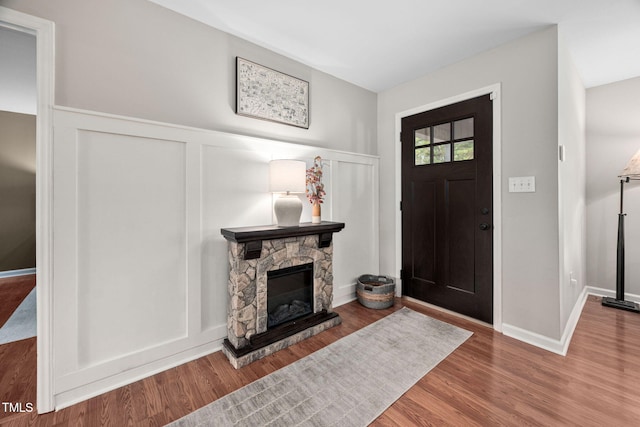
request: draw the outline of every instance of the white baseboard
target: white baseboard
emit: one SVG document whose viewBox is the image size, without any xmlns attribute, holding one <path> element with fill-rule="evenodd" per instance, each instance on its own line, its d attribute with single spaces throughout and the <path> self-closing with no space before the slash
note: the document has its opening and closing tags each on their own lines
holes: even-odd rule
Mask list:
<svg viewBox="0 0 640 427">
<path fill-rule="evenodd" d="M 356 300 L 356 285 L 354 284 L 349 285 L 338 288 L 334 286 L 333 307 L 337 307 L 348 303 Z"/>
<path fill-rule="evenodd" d="M 609 297 L 616 298 L 616 291 L 608 289 L 591 286 L 586 287 L 588 294 L 604 297 Z M 640 303 L 640 295 L 625 293 L 625 300 Z"/>
<path fill-rule="evenodd" d="M 564 356 L 563 350 L 565 346 L 560 340 L 556 340 L 518 327 L 503 322 L 503 334 L 510 337 L 542 349 Z"/>
<path fill-rule="evenodd" d="M 182 352 L 178 354 L 129 370 L 125 371 L 113 376 L 91 383 L 85 385 L 72 390 L 57 394 L 55 397 L 55 410 L 57 411 L 102 394 L 162 372 L 211 354 L 222 349 L 222 339 L 220 339 Z"/>
<path fill-rule="evenodd" d="M 570 342 L 587 299 L 589 292 L 587 287 L 585 287 L 575 304 L 564 330 L 561 339 L 557 340 L 511 325 L 503 323 L 503 334 L 535 346 L 563 356 L 566 356 Z"/>
<path fill-rule="evenodd" d="M 16 277 L 34 274 L 36 274 L 36 268 L 26 268 L 28 269 L 23 269 L 4 271 L 0 271 L 0 279 L 3 278 Z"/>
<path fill-rule="evenodd" d="M 572 337 L 585 304 L 587 299 L 588 295 L 604 296 L 615 297 L 615 291 L 591 286 L 586 286 L 575 304 L 566 326 L 563 334 L 561 340 L 556 340 L 507 324 L 503 324 L 503 333 L 506 335 L 530 344 L 564 356 L 566 355 Z M 640 296 L 632 294 L 625 294 L 625 299 L 631 301 L 640 302 Z"/>
<path fill-rule="evenodd" d="M 585 304 L 587 300 L 589 293 L 586 286 L 582 291 L 576 302 L 567 322 L 561 341 L 563 344 L 563 348 L 562 355 L 566 355 L 569 346 L 574 332 L 577 325 Z"/>
</svg>

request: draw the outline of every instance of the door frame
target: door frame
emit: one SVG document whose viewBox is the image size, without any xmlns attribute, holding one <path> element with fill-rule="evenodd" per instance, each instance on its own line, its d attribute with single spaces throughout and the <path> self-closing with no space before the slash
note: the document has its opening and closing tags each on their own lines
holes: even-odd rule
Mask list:
<svg viewBox="0 0 640 427">
<path fill-rule="evenodd" d="M 493 116 L 493 247 L 493 329 L 502 333 L 502 215 L 501 211 L 502 203 L 501 133 L 501 83 L 491 85 L 436 101 L 397 113 L 395 117 L 395 135 L 396 139 L 395 162 L 395 186 L 396 206 L 400 206 L 402 194 L 402 144 L 400 138 L 402 119 L 417 114 L 489 94 L 492 100 Z M 402 264 L 402 213 L 398 207 L 396 211 L 396 235 L 395 250 L 396 254 L 395 265 L 396 276 L 400 278 L 400 271 Z M 402 283 L 400 279 L 397 294 L 402 295 Z"/>
<path fill-rule="evenodd" d="M 54 410 L 52 366 L 52 280 L 53 276 L 52 265 L 52 220 L 53 216 L 52 201 L 52 161 L 53 119 L 55 59 L 55 37 L 54 22 L 0 6 L 0 25 L 16 30 L 25 32 L 36 36 L 37 111 L 36 122 L 36 277 L 37 317 L 37 382 L 36 389 L 37 397 L 36 406 L 39 413 L 50 412 Z"/>
</svg>

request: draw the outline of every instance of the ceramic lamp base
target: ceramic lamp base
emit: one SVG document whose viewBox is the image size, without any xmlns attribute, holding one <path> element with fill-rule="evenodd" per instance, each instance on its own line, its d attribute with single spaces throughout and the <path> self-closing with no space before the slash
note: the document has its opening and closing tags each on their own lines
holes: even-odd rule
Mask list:
<svg viewBox="0 0 640 427">
<path fill-rule="evenodd" d="M 301 214 L 303 207 L 302 203 L 297 195 L 281 195 L 276 201 L 274 205 L 274 209 L 277 221 L 277 225 L 281 227 L 290 227 L 299 226 Z"/>
</svg>

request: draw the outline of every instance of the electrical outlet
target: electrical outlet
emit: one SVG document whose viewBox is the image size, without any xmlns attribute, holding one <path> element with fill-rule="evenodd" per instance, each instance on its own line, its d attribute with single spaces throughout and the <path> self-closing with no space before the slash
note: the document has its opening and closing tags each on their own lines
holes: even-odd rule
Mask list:
<svg viewBox="0 0 640 427">
<path fill-rule="evenodd" d="M 527 177 L 509 177 L 509 192 L 535 192 L 535 176 L 529 176 Z"/>
</svg>

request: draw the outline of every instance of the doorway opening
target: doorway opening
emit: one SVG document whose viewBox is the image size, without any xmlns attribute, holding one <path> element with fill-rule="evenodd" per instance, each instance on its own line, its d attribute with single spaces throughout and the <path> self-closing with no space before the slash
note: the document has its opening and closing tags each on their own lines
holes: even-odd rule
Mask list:
<svg viewBox="0 0 640 427">
<path fill-rule="evenodd" d="M 2 418 L 12 414 L 12 409 L 35 406 L 36 358 L 36 252 L 36 122 L 37 115 L 36 48 L 36 36 L 28 32 L 0 25 L 0 91 L 3 95 L 0 99 L 0 201 L 0 293 L 0 363 L 7 372 L 15 372 L 19 381 L 6 374 L 0 382 L 0 388 L 5 400 L 15 406 L 4 406 L 0 412 Z"/>
<path fill-rule="evenodd" d="M 35 149 L 36 153 L 35 172 L 35 247 L 36 301 L 36 326 L 37 332 L 36 345 L 37 351 L 36 362 L 37 370 L 35 376 L 35 402 L 16 402 L 8 407 L 26 411 L 49 412 L 54 409 L 53 395 L 51 337 L 51 289 L 52 201 L 51 180 L 52 166 L 52 110 L 54 99 L 54 26 L 53 22 L 0 6 L 0 27 L 20 33 L 34 36 L 36 45 L 35 60 L 36 88 L 35 127 Z"/>
</svg>

